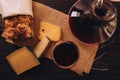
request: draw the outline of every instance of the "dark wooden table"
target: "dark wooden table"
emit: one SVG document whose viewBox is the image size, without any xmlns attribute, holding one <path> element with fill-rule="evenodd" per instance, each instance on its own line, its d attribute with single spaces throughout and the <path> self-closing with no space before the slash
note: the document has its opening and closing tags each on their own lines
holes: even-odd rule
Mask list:
<svg viewBox="0 0 120 80">
<path fill-rule="evenodd" d="M 69 70 L 65 70 L 61 69 L 56 66 L 55 66 L 53 62 L 49 60 L 44 58 L 42 59 L 40 59 L 41 65 L 34 68 L 33 69 L 26 72 L 19 76 L 17 76 L 13 70 L 11 68 L 7 62 L 5 58 L 8 55 L 13 51 L 19 48 L 19 47 L 16 46 L 8 43 L 0 36 L 0 76 L 0 80 L 120 80 L 120 34 L 120 27 L 119 29 L 120 23 L 120 3 L 114 3 L 118 10 L 118 26 L 116 32 L 112 38 L 107 42 L 106 43 L 106 44 L 112 42 L 110 45 L 103 48 L 98 51 L 96 57 L 104 53 L 105 52 L 106 54 L 102 57 L 93 63 L 93 68 L 107 69 L 105 68 L 109 69 L 105 71 L 95 70 L 92 69 L 90 73 L 91 74 L 85 74 L 81 76 L 80 76 L 73 72 Z M 34 1 L 40 2 L 51 7 L 63 12 L 67 14 L 69 9 L 72 5 L 73 3 L 77 1 L 78 0 L 34 0 Z M 4 28 L 0 27 L 0 35 L 1 35 L 3 29 Z"/>
</svg>

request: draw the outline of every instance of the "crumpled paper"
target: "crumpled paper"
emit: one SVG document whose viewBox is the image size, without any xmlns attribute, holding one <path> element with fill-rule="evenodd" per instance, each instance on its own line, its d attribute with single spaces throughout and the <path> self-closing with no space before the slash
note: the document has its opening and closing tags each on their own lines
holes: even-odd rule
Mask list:
<svg viewBox="0 0 120 80">
<path fill-rule="evenodd" d="M 2 18 L 10 16 L 19 15 L 19 14 L 22 15 L 29 15 L 33 16 L 32 7 L 32 0 L 0 0 L 0 11 L 2 15 Z"/>
</svg>

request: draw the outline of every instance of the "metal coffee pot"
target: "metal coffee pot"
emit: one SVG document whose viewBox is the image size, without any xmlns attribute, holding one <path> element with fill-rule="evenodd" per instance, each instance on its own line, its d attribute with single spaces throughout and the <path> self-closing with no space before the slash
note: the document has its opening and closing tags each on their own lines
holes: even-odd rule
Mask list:
<svg viewBox="0 0 120 80">
<path fill-rule="evenodd" d="M 76 38 L 81 41 L 85 43 L 92 44 L 100 44 L 105 42 L 110 39 L 113 35 L 116 29 L 117 25 L 117 11 L 115 6 L 108 0 L 78 0 L 71 8 L 69 12 L 69 23 L 71 31 Z"/>
</svg>

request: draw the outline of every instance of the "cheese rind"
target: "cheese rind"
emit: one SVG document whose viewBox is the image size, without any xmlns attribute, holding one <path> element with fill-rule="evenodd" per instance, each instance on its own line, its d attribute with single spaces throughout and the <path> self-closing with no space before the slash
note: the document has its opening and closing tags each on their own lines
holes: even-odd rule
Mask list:
<svg viewBox="0 0 120 80">
<path fill-rule="evenodd" d="M 52 41 L 57 41 L 61 40 L 62 36 L 62 32 L 60 27 L 57 26 L 47 22 L 40 22 L 40 27 L 39 34 L 41 35 L 38 36 L 40 40 L 45 36 L 46 36 Z"/>
<path fill-rule="evenodd" d="M 40 59 L 40 57 L 45 50 L 46 50 L 50 43 L 50 41 L 45 35 L 41 40 L 36 46 L 34 49 L 34 52 L 38 59 L 39 57 Z"/>
<path fill-rule="evenodd" d="M 37 61 L 37 57 L 36 59 L 35 57 L 26 47 L 22 47 L 24 48 L 21 48 L 13 52 L 5 58 L 9 61 L 8 62 L 12 68 L 16 73 L 18 75 L 36 66 L 40 64 L 38 60 Z"/>
</svg>

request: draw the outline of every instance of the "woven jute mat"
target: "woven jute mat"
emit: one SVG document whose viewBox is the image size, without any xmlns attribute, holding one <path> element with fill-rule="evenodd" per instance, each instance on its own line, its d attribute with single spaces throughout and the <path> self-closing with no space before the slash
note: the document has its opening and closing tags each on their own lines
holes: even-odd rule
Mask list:
<svg viewBox="0 0 120 80">
<path fill-rule="evenodd" d="M 59 11 L 49 7 L 43 4 L 35 2 L 33 2 L 34 17 L 35 21 L 35 27 L 38 27 L 41 20 L 42 21 L 49 22 L 49 23 L 59 26 L 62 30 L 62 41 L 70 41 L 74 42 L 77 46 L 78 47 L 80 56 L 78 61 L 75 66 L 71 68 L 71 70 L 77 72 L 75 73 L 81 74 L 82 72 L 89 73 L 91 69 L 92 65 L 94 61 L 95 56 L 98 48 L 98 45 L 92 45 L 83 43 L 75 38 L 71 32 L 69 26 L 69 17 L 68 15 L 63 13 Z M 51 58 L 51 47 L 46 54 L 45 57 L 52 59 Z M 37 31 L 37 28 L 36 29 Z"/>
</svg>

